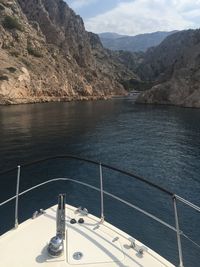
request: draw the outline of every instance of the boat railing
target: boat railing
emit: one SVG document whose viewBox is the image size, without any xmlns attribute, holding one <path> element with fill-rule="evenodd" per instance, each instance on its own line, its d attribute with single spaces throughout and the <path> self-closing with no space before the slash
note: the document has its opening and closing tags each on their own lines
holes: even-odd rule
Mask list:
<svg viewBox="0 0 200 267">
<path fill-rule="evenodd" d="M 26 194 L 31 191 L 51 183 L 62 181 L 69 181 L 94 190 L 98 191 L 100 194 L 100 222 L 103 223 L 105 218 L 104 213 L 104 194 L 134 209 L 157 222 L 172 230 L 176 232 L 177 240 L 177 244 L 179 259 L 179 267 L 184 267 L 183 260 L 183 256 L 181 240 L 181 236 L 185 237 L 189 241 L 194 245 L 200 249 L 200 245 L 193 240 L 180 229 L 178 211 L 177 205 L 177 201 L 181 202 L 200 213 L 200 207 L 181 197 L 158 185 L 151 182 L 140 176 L 100 162 L 87 159 L 71 155 L 61 155 L 63 156 L 50 157 L 29 163 L 17 166 L 17 167 L 4 172 L 0 173 L 0 176 L 7 174 L 14 171 L 17 171 L 16 194 L 8 199 L 0 203 L 0 207 L 5 205 L 15 199 L 15 210 L 14 227 L 17 228 L 19 223 L 19 197 Z M 175 223 L 175 227 L 154 215 L 135 205 L 105 190 L 104 191 L 103 176 L 102 167 L 112 170 L 136 179 L 163 192 L 171 197 L 173 204 Z M 100 188 L 90 184 L 73 178 L 63 177 L 57 177 L 38 184 L 27 189 L 21 192 L 19 191 L 20 185 L 21 168 L 33 165 L 47 161 L 53 159 L 73 159 L 97 165 L 99 166 L 99 172 Z"/>
</svg>

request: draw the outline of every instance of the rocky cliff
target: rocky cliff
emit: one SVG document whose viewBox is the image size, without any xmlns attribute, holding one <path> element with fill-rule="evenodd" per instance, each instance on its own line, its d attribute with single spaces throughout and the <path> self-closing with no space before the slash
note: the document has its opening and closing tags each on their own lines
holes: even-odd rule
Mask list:
<svg viewBox="0 0 200 267">
<path fill-rule="evenodd" d="M 82 19 L 73 12 L 63 0 L 0 0 L 0 99 L 0 103 L 23 103 L 47 101 L 58 101 L 62 100 L 104 98 L 113 95 L 126 94 L 123 85 L 123 81 L 137 76 L 108 51 L 103 48 L 99 39 L 96 35 L 86 32 L 84 26 Z"/>
<path fill-rule="evenodd" d="M 156 84 L 152 89 L 142 93 L 136 101 L 140 103 L 163 104 L 167 104 L 178 105 L 188 107 L 196 107 L 200 108 L 200 34 L 200 30 L 188 30 L 186 31 L 178 32 L 168 37 L 157 47 L 146 52 L 142 64 L 139 66 L 138 71 L 139 76 L 145 81 Z"/>
<path fill-rule="evenodd" d="M 140 95 L 137 101 L 141 103 L 147 103 L 170 104 L 191 107 L 200 107 L 200 30 L 190 30 L 176 33 L 169 36 L 158 46 L 149 50 L 144 54 L 119 51 L 111 51 L 103 47 L 98 36 L 85 30 L 82 19 L 73 12 L 63 0 L 0 0 L 0 104 L 52 101 L 105 98 L 115 95 L 122 95 L 127 94 L 125 90 L 131 87 L 137 89 L 151 89 L 144 92 Z"/>
</svg>

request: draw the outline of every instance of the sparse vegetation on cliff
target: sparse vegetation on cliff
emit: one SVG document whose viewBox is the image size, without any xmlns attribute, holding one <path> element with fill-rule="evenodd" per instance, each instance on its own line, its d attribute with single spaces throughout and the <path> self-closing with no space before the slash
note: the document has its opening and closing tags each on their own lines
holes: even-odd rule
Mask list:
<svg viewBox="0 0 200 267">
<path fill-rule="evenodd" d="M 41 52 L 40 50 L 39 52 L 39 49 L 34 48 L 30 45 L 28 45 L 27 48 L 27 50 L 29 54 L 35 56 L 33 57 L 38 57 L 39 58 L 43 56 Z"/>
<path fill-rule="evenodd" d="M 12 103 L 47 101 L 58 101 L 63 98 L 67 100 L 78 99 L 90 99 L 105 98 L 114 95 L 122 95 L 126 94 L 121 80 L 128 80 L 133 77 L 136 78 L 133 70 L 131 70 L 111 52 L 103 48 L 97 35 L 85 31 L 83 20 L 70 9 L 65 1 L 59 0 L 13 0 L 8 2 L 3 0 L 0 1 L 6 10 L 1 12 L 0 22 L 0 62 L 1 60 L 0 73 L 8 77 L 8 81 L 2 79 L 0 82 L 0 103 L 7 103 L 7 101 L 1 99 L 6 98 L 9 92 Z M 7 70 L 8 66 L 13 66 L 17 71 Z"/>
<path fill-rule="evenodd" d="M 12 30 L 10 29 L 16 29 L 20 31 L 24 30 L 23 29 L 23 28 L 19 21 L 16 17 L 11 17 L 13 16 L 6 15 L 3 21 L 3 23 L 2 23 L 4 28 Z"/>
<path fill-rule="evenodd" d="M 4 11 L 5 9 L 5 8 L 1 3 L 0 5 L 0 11 Z"/>
<path fill-rule="evenodd" d="M 186 107 L 195 107 L 200 108 L 200 66 L 200 30 L 188 30 L 186 31 L 178 32 L 168 37 L 157 47 L 148 51 L 145 55 L 143 62 L 138 69 L 140 77 L 148 82 L 155 83 L 157 84 L 153 87 L 140 95 L 137 101 L 141 103 L 160 104 L 180 105 Z"/>
<path fill-rule="evenodd" d="M 133 53 L 125 51 L 110 51 L 102 46 L 98 35 L 85 31 L 82 19 L 71 10 L 63 0 L 14 0 L 10 1 L 0 0 L 1 9 L 0 24 L 0 103 L 7 103 L 6 97 L 12 98 L 12 103 L 47 101 L 65 99 L 89 99 L 106 98 L 113 95 L 125 95 L 129 89 L 148 90 L 140 95 L 138 101 L 145 103 L 171 104 L 195 107 L 200 107 L 200 44 L 200 30 L 192 30 L 176 33 L 170 36 L 156 48 L 149 50 L 145 53 Z M 11 65 L 13 69 L 8 69 Z"/>
</svg>

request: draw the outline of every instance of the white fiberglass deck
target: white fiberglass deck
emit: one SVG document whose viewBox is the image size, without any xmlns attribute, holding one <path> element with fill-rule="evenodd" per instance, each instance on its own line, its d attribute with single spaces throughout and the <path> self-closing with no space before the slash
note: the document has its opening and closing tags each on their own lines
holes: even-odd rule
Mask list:
<svg viewBox="0 0 200 267">
<path fill-rule="evenodd" d="M 48 256 L 47 249 L 48 242 L 56 233 L 56 206 L 49 208 L 46 213 L 34 219 L 30 219 L 23 223 L 16 229 L 8 232 L 0 237 L 0 267 L 25 267 L 42 266 L 46 267 L 50 266 L 55 267 L 82 266 L 87 267 L 175 267 L 173 265 L 148 248 L 143 245 L 139 242 L 135 241 L 136 245 L 135 249 L 130 247 L 131 243 L 127 234 L 107 223 L 99 224 L 99 219 L 91 215 L 85 216 L 81 216 L 73 206 L 66 205 L 66 232 L 65 249 L 63 255 L 58 258 L 52 258 Z M 77 221 L 81 217 L 86 221 L 82 224 L 70 224 L 69 221 L 74 217 Z M 84 256 L 79 260 L 75 260 L 72 255 L 76 252 L 81 252 Z M 143 247 L 145 252 L 141 256 L 137 251 L 139 247 Z"/>
</svg>

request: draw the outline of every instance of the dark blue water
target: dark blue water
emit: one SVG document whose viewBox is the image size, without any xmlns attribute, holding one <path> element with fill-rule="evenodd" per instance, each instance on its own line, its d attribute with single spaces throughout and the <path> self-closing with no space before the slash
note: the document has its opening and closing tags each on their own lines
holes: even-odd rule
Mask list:
<svg viewBox="0 0 200 267">
<path fill-rule="evenodd" d="M 11 106 L 0 106 L 0 171 L 11 167 L 40 158 L 62 154 L 73 154 L 104 162 L 143 176 L 152 181 L 182 196 L 195 204 L 200 205 L 200 109 L 186 109 L 173 107 L 136 105 L 129 99 L 116 99 L 105 101 L 43 104 Z M 107 220 L 137 238 L 174 263 L 178 263 L 176 239 L 175 233 L 134 210 L 105 196 L 105 214 Z M 103 169 L 105 189 L 143 208 L 174 226 L 173 206 L 170 197 L 131 178 Z M 56 202 L 56 194 L 62 191 L 67 193 L 67 200 L 70 204 L 86 206 L 93 213 L 99 216 L 99 194 L 69 182 L 50 185 L 24 197 L 20 201 L 20 222 L 29 217 L 36 208 L 45 208 Z M 39 164 L 35 167 L 30 166 L 22 170 L 22 177 L 21 190 L 53 176 L 62 177 L 72 177 L 99 186 L 98 173 L 98 167 L 71 160 L 56 160 L 43 164 Z M 179 203 L 178 205 L 181 229 L 196 242 L 200 243 L 200 232 L 199 227 L 200 215 L 196 212 Z M 200 250 L 183 238 L 183 247 L 185 267 L 194 267 L 199 266 L 200 258 Z M 16 173 L 0 176 L 0 202 L 15 194 Z M 0 229 L 1 233 L 13 225 L 14 208 L 12 203 L 1 210 L 1 219 L 4 223 Z"/>
</svg>

